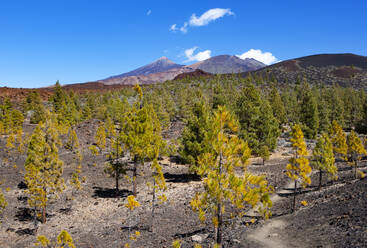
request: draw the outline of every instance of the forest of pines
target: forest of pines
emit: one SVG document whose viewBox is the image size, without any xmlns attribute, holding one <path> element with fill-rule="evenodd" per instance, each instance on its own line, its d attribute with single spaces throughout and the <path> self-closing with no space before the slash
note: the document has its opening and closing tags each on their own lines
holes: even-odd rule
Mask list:
<svg viewBox="0 0 367 248">
<path fill-rule="evenodd" d="M 281 187 L 289 186 L 284 215 L 297 216 L 293 214 L 310 204 L 308 194 L 336 185 L 342 172 L 346 171 L 350 174 L 347 181 L 363 180 L 365 167 L 359 165 L 367 154 L 365 134 L 367 130 L 367 94 L 362 90 L 332 86 L 314 86 L 305 82 L 287 85 L 253 75 L 243 78 L 235 75 L 189 78 L 154 85 L 127 87 L 117 91 L 80 93 L 64 90 L 57 81 L 52 96 L 43 100 L 36 90 L 32 91 L 20 101 L 4 98 L 0 99 L 0 123 L 1 167 L 15 169 L 19 180 L 16 184 L 24 184 L 20 194 L 24 197 L 31 231 L 31 247 L 84 247 L 78 233 L 66 228 L 53 233 L 42 233 L 42 226 L 47 226 L 49 218 L 56 218 L 60 213 L 48 210 L 51 205 L 60 204 L 69 211 L 76 211 L 83 196 L 83 187 L 89 187 L 88 169 L 101 168 L 106 177 L 98 179 L 106 184 L 94 186 L 104 189 L 110 187 L 111 194 L 107 198 L 116 199 L 125 216 L 118 222 L 119 236 L 114 237 L 115 244 L 107 247 L 142 247 L 147 239 L 152 245 L 159 241 L 177 247 L 232 247 L 237 237 L 232 236 L 232 226 L 236 224 L 244 231 L 250 228 L 278 217 L 271 211 Z M 209 233 L 206 237 L 207 241 L 191 238 L 197 233 L 165 236 L 160 231 L 170 215 L 165 216 L 164 207 L 178 200 L 169 190 L 173 176 L 165 167 L 183 165 L 186 170 L 182 177 L 192 178 L 195 183 L 195 191 L 185 203 L 186 207 L 177 211 L 191 212 L 190 223 L 196 223 Z M 282 149 L 280 139 L 289 141 L 289 153 L 284 156 L 287 160 L 281 170 L 282 186 L 268 174 L 253 170 L 251 166 L 258 157 L 262 161 L 255 166 L 265 168 L 269 162 Z M 1 182 L 0 201 L 0 211 L 3 215 L 1 224 L 6 224 L 10 216 L 3 213 L 15 206 L 9 202 L 11 189 L 6 179 Z M 86 143 L 78 134 L 81 124 L 92 133 L 92 142 Z M 95 128 L 90 130 L 84 123 L 96 123 Z M 172 134 L 177 126 L 182 126 L 176 136 Z M 143 210 L 145 218 L 137 218 Z M 185 178 L 173 178 L 187 183 Z"/>
</svg>

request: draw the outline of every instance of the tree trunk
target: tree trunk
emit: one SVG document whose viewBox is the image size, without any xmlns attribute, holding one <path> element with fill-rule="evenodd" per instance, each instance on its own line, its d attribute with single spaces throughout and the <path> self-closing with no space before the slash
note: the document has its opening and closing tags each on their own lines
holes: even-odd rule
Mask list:
<svg viewBox="0 0 367 248">
<path fill-rule="evenodd" d="M 357 160 L 355 160 L 354 173 L 355 180 L 357 177 Z"/>
<path fill-rule="evenodd" d="M 43 207 L 42 210 L 42 223 L 45 224 L 46 222 L 46 207 Z"/>
<path fill-rule="evenodd" d="M 155 188 L 156 184 L 155 179 L 153 179 L 154 183 L 153 181 L 153 187 L 152 202 L 152 206 L 151 221 L 151 232 L 153 232 L 154 224 L 155 207 L 155 190 L 156 186 Z"/>
<path fill-rule="evenodd" d="M 296 201 L 297 187 L 297 182 L 295 179 L 294 188 L 294 194 L 293 201 L 292 214 L 295 210 Z"/>
<path fill-rule="evenodd" d="M 118 197 L 119 193 L 119 171 L 116 167 L 115 170 L 116 168 L 115 172 L 115 176 L 116 190 L 116 197 Z M 119 144 L 118 139 L 117 137 L 116 148 L 116 159 L 118 160 L 119 158 Z M 118 161 L 116 162 L 119 163 Z"/>
<path fill-rule="evenodd" d="M 220 248 L 222 243 L 222 220 L 221 207 L 221 203 L 218 203 L 217 206 L 218 210 L 217 208 L 217 217 L 216 215 L 218 222 L 218 226 L 216 228 L 216 243 L 218 246 Z"/>
<path fill-rule="evenodd" d="M 135 198 L 137 195 L 137 183 L 136 179 L 137 175 L 137 164 L 138 162 L 136 158 L 134 161 L 133 176 L 133 194 Z"/>
<path fill-rule="evenodd" d="M 319 173 L 319 191 L 321 189 L 322 185 L 322 170 L 320 170 Z"/>
<path fill-rule="evenodd" d="M 265 159 L 263 159 L 263 167 L 265 164 Z"/>
<path fill-rule="evenodd" d="M 116 197 L 120 196 L 119 195 L 119 176 L 117 170 L 115 173 L 115 177 L 116 189 L 115 187 L 116 193 Z"/>
<path fill-rule="evenodd" d="M 216 244 L 217 244 L 219 248 L 221 248 L 222 240 L 222 218 L 221 207 L 222 209 L 221 202 L 221 197 L 220 197 L 217 202 L 217 211 L 216 215 L 217 215 L 218 226 L 216 228 Z M 220 151 L 219 162 L 219 177 L 220 179 L 221 178 L 222 170 L 222 151 Z M 221 189 L 221 181 L 219 181 L 219 186 Z"/>
<path fill-rule="evenodd" d="M 34 226 L 36 230 L 38 229 L 38 225 L 37 214 L 37 209 L 38 208 L 34 207 Z"/>
</svg>

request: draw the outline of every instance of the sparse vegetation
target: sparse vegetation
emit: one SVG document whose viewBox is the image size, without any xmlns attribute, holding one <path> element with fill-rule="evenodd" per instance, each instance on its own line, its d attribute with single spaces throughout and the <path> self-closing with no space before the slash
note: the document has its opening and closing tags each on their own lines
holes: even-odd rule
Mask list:
<svg viewBox="0 0 367 248">
<path fill-rule="evenodd" d="M 0 123 L 1 167 L 6 174 L 1 178 L 10 189 L 0 193 L 0 205 L 4 216 L 3 221 L 20 227 L 13 234 L 27 232 L 36 235 L 41 233 L 51 237 L 61 229 L 55 229 L 59 221 L 64 221 L 63 227 L 72 230 L 76 245 L 88 243 L 88 232 L 98 235 L 101 241 L 95 240 L 97 247 L 113 239 L 112 245 L 144 246 L 148 245 L 205 247 L 213 243 L 224 246 L 234 246 L 233 239 L 244 245 L 251 239 L 251 233 L 266 225 L 256 219 L 262 215 L 270 218 L 270 222 L 288 216 L 289 210 L 297 211 L 297 203 L 305 211 L 320 207 L 324 195 L 333 198 L 342 193 L 332 193 L 348 181 L 357 185 L 355 190 L 360 189 L 365 181 L 350 179 L 366 173 L 362 135 L 353 131 L 363 132 L 363 103 L 367 101 L 364 92 L 335 86 L 325 87 L 304 83 L 300 78 L 297 84 L 283 84 L 267 76 L 252 74 L 243 78 L 233 74 L 224 76 L 187 78 L 161 84 L 121 88 L 112 92 L 90 92 L 78 93 L 66 90 L 57 83 L 51 96 L 43 97 L 33 90 L 21 102 L 11 102 L 9 98 L 0 100 Z M 62 245 L 39 235 L 38 246 L 57 247 Z M 20 237 L 19 246 L 34 244 L 34 235 Z M 61 197 L 65 190 L 73 195 L 73 208 Z M 139 204 L 139 210 L 135 211 L 124 205 L 122 201 Z M 41 218 L 43 223 L 31 230 L 28 224 Z M 263 165 L 252 164 L 253 158 L 262 159 Z M 325 176 L 334 181 L 334 189 L 325 181 Z M 273 202 L 272 194 L 285 195 Z M 119 220 L 128 218 L 128 228 Z M 290 207 L 284 202 L 292 198 L 293 202 Z M 321 191 L 312 191 L 313 187 L 322 187 Z M 310 163 L 318 173 L 311 173 Z M 17 209 L 14 204 L 25 204 Z M 289 181 L 295 184 L 289 190 Z M 114 179 L 108 181 L 106 174 Z M 302 200 L 296 200 L 302 193 Z"/>
</svg>

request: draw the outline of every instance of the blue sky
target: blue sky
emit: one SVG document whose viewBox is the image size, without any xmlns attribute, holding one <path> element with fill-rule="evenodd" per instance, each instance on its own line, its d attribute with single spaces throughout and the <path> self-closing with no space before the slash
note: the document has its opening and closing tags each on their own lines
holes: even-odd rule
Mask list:
<svg viewBox="0 0 367 248">
<path fill-rule="evenodd" d="M 22 0 L 0 0 L 0 86 L 19 87 L 39 87 L 51 85 L 57 80 L 62 84 L 83 82 L 101 79 L 131 70 L 165 56 L 178 63 L 189 64 L 201 59 L 222 54 L 257 56 L 268 63 L 318 53 L 340 53 L 349 52 L 367 56 L 367 1 L 363 0 L 336 1 L 316 0 L 251 1 L 247 0 L 229 1 L 178 1 L 68 0 Z"/>
</svg>

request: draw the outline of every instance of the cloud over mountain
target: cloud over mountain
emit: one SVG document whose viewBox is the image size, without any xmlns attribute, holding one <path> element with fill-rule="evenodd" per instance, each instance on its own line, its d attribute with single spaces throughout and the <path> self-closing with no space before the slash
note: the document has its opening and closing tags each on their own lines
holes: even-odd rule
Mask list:
<svg viewBox="0 0 367 248">
<path fill-rule="evenodd" d="M 250 50 L 246 52 L 241 55 L 235 55 L 238 57 L 242 59 L 251 58 L 255 59 L 267 65 L 274 64 L 272 63 L 278 62 L 278 59 L 269 52 L 262 52 L 259 48 L 258 50 L 254 49 L 250 49 Z"/>
<path fill-rule="evenodd" d="M 198 48 L 196 45 L 195 47 L 188 49 L 184 50 L 186 51 L 184 52 L 187 59 L 185 62 L 200 61 L 206 60 L 207 59 L 211 57 L 211 50 L 207 50 L 200 52 L 199 52 L 195 54 L 194 53 Z"/>
</svg>

